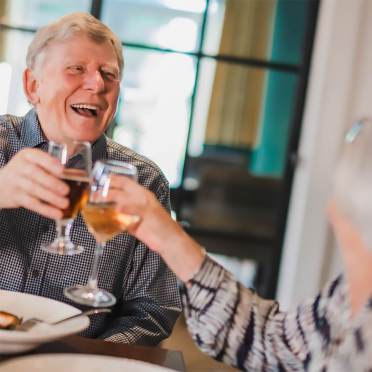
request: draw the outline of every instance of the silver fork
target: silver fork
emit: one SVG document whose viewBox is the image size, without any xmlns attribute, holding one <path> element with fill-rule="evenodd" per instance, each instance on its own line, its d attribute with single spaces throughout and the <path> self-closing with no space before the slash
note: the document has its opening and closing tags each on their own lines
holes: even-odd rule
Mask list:
<svg viewBox="0 0 372 372">
<path fill-rule="evenodd" d="M 50 323 L 37 318 L 32 318 L 28 319 L 17 326 L 15 328 L 16 331 L 27 331 L 34 327 L 35 325 L 39 324 L 56 325 L 72 319 L 78 318 L 83 316 L 99 314 L 100 313 L 110 313 L 111 309 L 106 308 L 102 308 L 100 309 L 90 309 L 66 318 L 60 320 L 56 322 Z"/>
</svg>

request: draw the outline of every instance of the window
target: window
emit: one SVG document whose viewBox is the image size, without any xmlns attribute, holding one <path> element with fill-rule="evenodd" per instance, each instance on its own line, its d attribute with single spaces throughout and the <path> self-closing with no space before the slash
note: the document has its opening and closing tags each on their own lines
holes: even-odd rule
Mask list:
<svg viewBox="0 0 372 372">
<path fill-rule="evenodd" d="M 3 19 L 3 23 L 16 27 L 37 28 L 49 23 L 68 13 L 79 11 L 84 11 L 86 12 L 90 10 L 90 0 L 66 0 L 62 1 L 56 0 L 13 0 L 9 1 L 3 1 L 5 4 L 5 9 Z"/>
</svg>

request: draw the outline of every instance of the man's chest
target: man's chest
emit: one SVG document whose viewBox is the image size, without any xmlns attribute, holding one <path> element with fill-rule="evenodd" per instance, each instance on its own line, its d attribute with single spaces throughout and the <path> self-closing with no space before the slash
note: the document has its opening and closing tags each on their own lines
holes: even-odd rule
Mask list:
<svg viewBox="0 0 372 372">
<path fill-rule="evenodd" d="M 71 231 L 71 237 L 73 242 L 84 247 L 84 253 L 73 256 L 63 256 L 46 253 L 40 249 L 40 245 L 50 243 L 55 237 L 55 222 L 21 209 L 0 211 L 0 289 L 19 291 L 41 295 L 65 301 L 63 293 L 64 288 L 73 284 L 86 284 L 90 273 L 96 244 L 94 239 L 87 229 L 80 215 L 74 222 Z M 128 274 L 136 242 L 133 238 L 126 234 L 121 234 L 108 243 L 101 258 L 99 269 L 99 285 L 104 288 L 115 293 L 120 296 L 123 282 Z"/>
</svg>

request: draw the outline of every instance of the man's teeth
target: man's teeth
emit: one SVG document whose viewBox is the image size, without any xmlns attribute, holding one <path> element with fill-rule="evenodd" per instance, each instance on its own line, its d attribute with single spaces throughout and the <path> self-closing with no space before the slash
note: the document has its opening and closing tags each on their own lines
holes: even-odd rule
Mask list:
<svg viewBox="0 0 372 372">
<path fill-rule="evenodd" d="M 87 104 L 72 104 L 74 105 L 70 105 L 74 108 L 82 109 L 86 109 L 95 110 L 95 111 L 99 109 L 97 108 L 99 107 Z"/>
<path fill-rule="evenodd" d="M 86 104 L 72 104 L 71 107 L 73 110 L 79 114 L 95 116 L 97 116 L 99 108 L 97 106 Z"/>
</svg>

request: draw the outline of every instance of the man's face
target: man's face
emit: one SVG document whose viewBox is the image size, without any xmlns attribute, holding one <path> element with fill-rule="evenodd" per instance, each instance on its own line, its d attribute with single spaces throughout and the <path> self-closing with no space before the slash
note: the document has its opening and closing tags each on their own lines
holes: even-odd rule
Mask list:
<svg viewBox="0 0 372 372">
<path fill-rule="evenodd" d="M 105 130 L 114 116 L 118 100 L 120 84 L 120 75 L 118 62 L 112 45 L 108 42 L 96 43 L 84 36 L 75 36 L 65 41 L 52 43 L 38 58 L 32 75 L 33 84 L 30 85 L 33 92 L 33 101 L 44 133 L 49 140 L 64 142 L 71 140 L 77 140 L 94 142 Z"/>
</svg>

